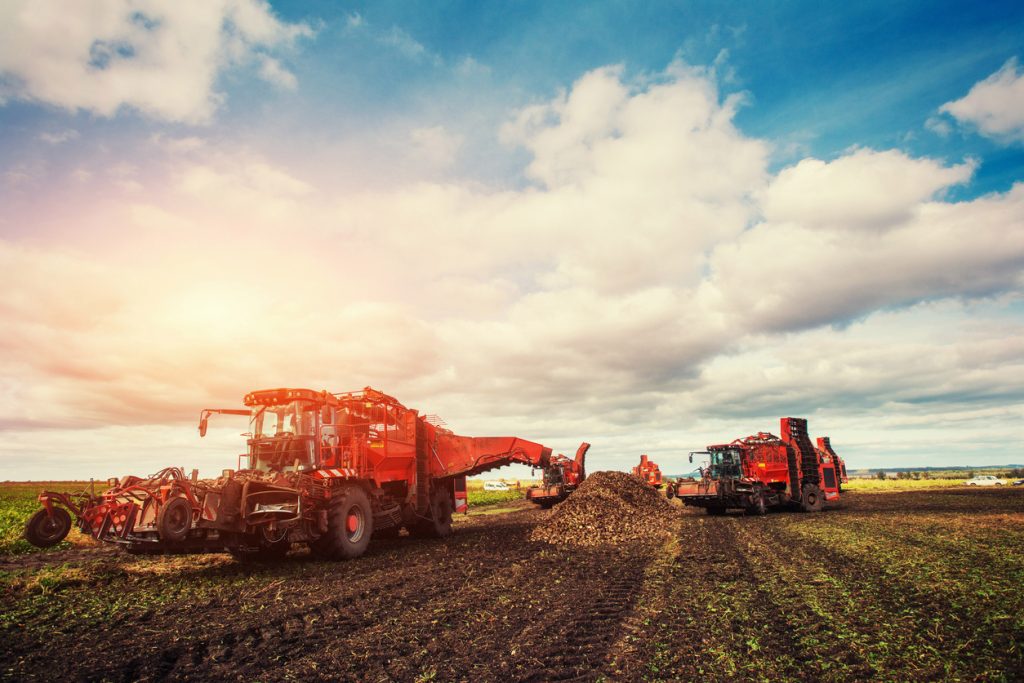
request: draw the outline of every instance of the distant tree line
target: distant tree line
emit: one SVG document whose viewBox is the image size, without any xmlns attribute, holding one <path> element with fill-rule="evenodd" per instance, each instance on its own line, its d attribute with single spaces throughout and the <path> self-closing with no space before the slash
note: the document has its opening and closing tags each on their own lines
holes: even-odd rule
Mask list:
<svg viewBox="0 0 1024 683">
<path fill-rule="evenodd" d="M 914 480 L 935 478 L 944 479 L 972 479 L 975 475 L 975 471 L 971 470 L 951 472 L 944 472 L 932 474 L 928 471 L 908 471 L 898 471 L 893 474 L 895 478 L 901 480 L 906 480 L 910 479 Z M 1024 478 L 1024 468 L 1014 468 L 996 474 L 997 477 L 1008 479 L 1020 479 Z M 891 477 L 890 474 L 883 470 L 878 470 L 874 476 L 881 481 Z"/>
</svg>

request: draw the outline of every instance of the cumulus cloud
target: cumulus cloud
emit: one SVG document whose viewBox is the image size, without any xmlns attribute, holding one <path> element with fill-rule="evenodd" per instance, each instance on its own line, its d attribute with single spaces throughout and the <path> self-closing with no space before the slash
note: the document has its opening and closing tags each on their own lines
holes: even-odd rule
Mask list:
<svg viewBox="0 0 1024 683">
<path fill-rule="evenodd" d="M 417 407 L 439 413 L 464 433 L 516 433 L 556 444 L 590 436 L 607 450 L 594 463 L 621 468 L 653 439 L 662 452 L 691 450 L 716 439 L 774 427 L 765 417 L 841 403 L 860 417 L 894 400 L 911 407 L 932 400 L 951 407 L 973 399 L 976 411 L 993 408 L 999 397 L 980 390 L 1008 362 L 1007 380 L 1017 378 L 1015 330 L 998 327 L 998 305 L 975 337 L 960 331 L 952 347 L 934 333 L 948 327 L 917 302 L 988 300 L 1021 290 L 1024 261 L 1024 186 L 961 203 L 948 200 L 947 189 L 969 181 L 975 165 L 918 158 L 893 150 L 852 149 L 833 160 L 805 159 L 772 174 L 767 142 L 747 137 L 732 124 L 739 98 L 720 95 L 713 73 L 675 63 L 662 74 L 631 78 L 617 66 L 587 72 L 572 87 L 513 116 L 502 135 L 531 154 L 524 187 L 494 189 L 477 184 L 424 180 L 372 192 L 347 191 L 247 150 L 223 150 L 196 138 L 158 138 L 153 143 L 166 151 L 164 174 L 126 174 L 148 189 L 128 204 L 98 200 L 75 211 L 73 234 L 46 235 L 44 227 L 68 223 L 64 214 L 40 216 L 33 249 L 5 241 L 0 252 L 0 314 L 5 323 L 0 410 L 17 427 L 163 424 L 191 419 L 201 403 L 232 403 L 253 387 L 304 384 L 342 391 L 373 383 Z M 407 153 L 447 161 L 456 149 L 458 132 L 424 126 L 411 135 Z M 860 427 L 832 411 L 828 423 Z M 99 173 L 90 183 L 119 181 Z M 913 344 L 898 336 L 915 329 Z"/>
<path fill-rule="evenodd" d="M 973 86 L 965 97 L 942 105 L 938 111 L 949 114 L 960 122 L 975 125 L 981 134 L 989 137 L 1024 140 L 1024 73 L 1020 73 L 1017 58 L 1010 58 L 997 72 Z"/>
<path fill-rule="evenodd" d="M 15 98 L 47 103 L 71 110 L 83 110 L 110 117 L 123 107 L 133 108 L 155 118 L 192 123 L 207 122 L 225 96 L 215 88 L 217 76 L 225 69 L 257 60 L 262 78 L 285 88 L 294 88 L 294 76 L 266 51 L 284 48 L 313 32 L 307 25 L 280 22 L 263 0 L 221 0 L 199 3 L 181 3 L 161 1 L 98 0 L 69 4 L 51 0 L 25 1 L 6 3 L 0 13 L 0 98 Z"/>
</svg>

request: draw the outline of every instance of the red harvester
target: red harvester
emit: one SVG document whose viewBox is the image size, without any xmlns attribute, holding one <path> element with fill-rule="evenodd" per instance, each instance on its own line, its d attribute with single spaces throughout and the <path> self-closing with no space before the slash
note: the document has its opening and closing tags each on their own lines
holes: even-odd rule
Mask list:
<svg viewBox="0 0 1024 683">
<path fill-rule="evenodd" d="M 585 466 L 585 456 L 590 447 L 589 443 L 584 442 L 579 447 L 574 459 L 570 459 L 562 454 L 558 454 L 550 459 L 549 465 L 543 468 L 542 486 L 527 488 L 526 499 L 546 509 L 562 501 L 586 479 Z"/>
<path fill-rule="evenodd" d="M 361 391 L 339 394 L 302 389 L 259 390 L 244 396 L 245 409 L 206 409 L 200 413 L 199 433 L 205 435 L 209 417 L 215 413 L 249 416 L 245 469 L 224 471 L 217 480 L 198 480 L 196 470 L 187 478 L 180 468 L 168 468 L 149 478 L 128 477 L 108 482 L 111 488 L 101 494 L 44 492 L 38 497 L 43 506 L 27 523 L 26 538 L 40 548 L 60 543 L 70 529 L 72 512 L 81 530 L 102 541 L 117 543 L 132 552 L 230 552 L 237 557 L 281 556 L 295 543 L 308 544 L 317 555 L 330 559 L 349 559 L 363 554 L 373 534 L 396 535 L 403 526 L 416 535 L 443 537 L 451 533 L 452 511 L 466 511 L 466 477 L 513 463 L 548 468 L 552 449 L 515 437 L 461 437 L 385 394 L 368 387 Z"/>
<path fill-rule="evenodd" d="M 701 467 L 701 480 L 682 480 L 669 487 L 668 497 L 678 496 L 685 505 L 705 508 L 709 514 L 721 515 L 731 508 L 743 509 L 752 514 L 764 514 L 769 507 L 796 508 L 806 511 L 820 511 L 825 501 L 839 500 L 841 482 L 845 480 L 845 464 L 832 450 L 827 438 L 819 439 L 819 449 L 814 448 L 807 434 L 807 420 L 798 418 L 780 418 L 781 437 L 763 432 L 724 444 L 708 446 L 706 451 L 698 454 L 708 456 L 708 467 Z M 690 462 L 697 453 L 690 453 Z"/>
<path fill-rule="evenodd" d="M 657 464 L 649 460 L 647 454 L 642 454 L 638 465 L 632 468 L 632 474 L 640 480 L 658 490 L 663 485 L 662 474 Z"/>
</svg>

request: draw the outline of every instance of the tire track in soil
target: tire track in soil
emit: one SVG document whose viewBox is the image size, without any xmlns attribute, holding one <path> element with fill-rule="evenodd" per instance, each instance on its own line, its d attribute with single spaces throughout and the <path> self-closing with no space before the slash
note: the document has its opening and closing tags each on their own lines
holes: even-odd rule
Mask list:
<svg viewBox="0 0 1024 683">
<path fill-rule="evenodd" d="M 373 628 L 379 621 L 381 610 L 388 614 L 398 603 L 405 610 L 414 611 L 453 590 L 445 567 L 455 559 L 437 564 L 423 575 L 410 576 L 416 565 L 381 568 L 382 579 L 359 582 L 370 583 L 353 593 L 347 585 L 320 584 L 309 588 L 324 591 L 339 588 L 346 590 L 344 594 L 311 607 L 307 605 L 264 620 L 259 624 L 176 645 L 160 650 L 155 657 L 157 664 L 151 677 L 146 676 L 155 656 L 148 654 L 134 658 L 123 671 L 123 680 L 186 680 L 194 676 L 198 679 L 231 679 L 246 680 L 257 674 L 261 680 L 272 680 L 276 661 L 288 662 L 339 644 L 364 630 Z M 488 558 L 488 570 L 499 573 L 513 561 Z M 408 648 L 399 642 L 390 651 L 382 654 L 400 657 L 408 655 Z M 450 549 L 448 556 L 458 555 L 458 550 Z M 443 541 L 429 541 L 433 546 Z"/>
<path fill-rule="evenodd" d="M 563 618 L 549 618 L 545 613 L 545 627 L 529 639 L 522 635 L 523 654 L 544 667 L 525 672 L 514 679 L 520 683 L 539 683 L 545 681 L 591 681 L 607 676 L 610 649 L 624 634 L 643 586 L 647 566 L 651 560 L 651 549 L 636 546 L 633 552 L 619 550 L 600 554 L 596 557 L 571 554 L 549 569 L 553 572 L 563 572 L 567 563 L 584 561 L 575 568 L 580 575 L 592 574 L 595 567 L 606 567 L 609 572 L 579 590 L 572 588 L 572 601 L 565 606 Z"/>
<path fill-rule="evenodd" d="M 636 556 L 615 552 L 611 557 L 552 548 L 543 542 L 519 545 L 515 563 L 466 583 L 463 590 L 445 591 L 414 610 L 404 610 L 401 619 L 390 619 L 333 643 L 332 652 L 357 653 L 357 658 L 333 656 L 331 652 L 311 653 L 304 659 L 263 673 L 267 680 L 302 679 L 344 679 L 378 681 L 406 681 L 421 675 L 435 675 L 440 680 L 477 680 L 495 678 L 523 681 L 592 680 L 631 609 L 645 566 Z M 517 597 L 500 604 L 495 601 L 509 595 Z M 529 609 L 534 603 L 543 607 L 540 611 Z"/>
<path fill-rule="evenodd" d="M 282 610 L 245 616 L 230 596 L 222 597 L 213 608 L 195 603 L 170 605 L 157 619 L 133 614 L 119 620 L 115 629 L 90 628 L 24 648 L 32 654 L 24 660 L 3 662 L 6 672 L 18 672 L 16 679 L 59 677 L 68 680 L 245 680 L 247 672 L 256 676 L 284 657 L 296 657 L 339 636 L 338 630 L 355 632 L 374 626 L 380 611 L 393 612 L 396 600 L 407 606 L 419 606 L 451 591 L 450 572 L 453 564 L 484 567 L 489 572 L 500 572 L 517 558 L 500 558 L 501 552 L 525 539 L 532 511 L 526 510 L 498 518 L 480 518 L 461 524 L 458 533 L 446 542 L 405 540 L 379 542 L 378 551 L 346 564 L 314 563 L 315 576 L 284 575 L 285 586 L 298 600 Z M 209 636 L 191 637 L 190 630 L 207 631 L 212 627 L 217 631 Z M 289 558 L 281 567 L 288 571 L 290 562 L 303 562 L 301 558 Z M 260 620 L 260 624 L 232 625 L 244 620 Z M 169 637 L 182 637 L 177 643 L 164 644 Z M 322 594 L 338 596 L 325 601 L 318 597 Z M 61 658 L 54 661 L 53 652 L 61 652 Z M 341 576 L 330 574 L 336 566 Z"/>
</svg>

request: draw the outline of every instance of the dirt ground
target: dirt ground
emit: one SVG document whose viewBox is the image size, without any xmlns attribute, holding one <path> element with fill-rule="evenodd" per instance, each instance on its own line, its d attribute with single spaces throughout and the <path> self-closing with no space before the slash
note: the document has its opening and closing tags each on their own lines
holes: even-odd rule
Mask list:
<svg viewBox="0 0 1024 683">
<path fill-rule="evenodd" d="M 456 534 L 444 541 L 405 539 L 374 541 L 365 557 L 346 563 L 318 562 L 299 552 L 279 564 L 240 564 L 223 555 L 139 558 L 100 547 L 0 559 L 4 593 L 0 617 L 0 673 L 6 680 L 455 681 L 654 680 L 1024 680 L 1024 491 L 948 491 L 847 495 L 842 507 L 815 514 L 710 517 L 678 506 L 672 515 L 653 518 L 650 539 L 597 547 L 565 546 L 530 540 L 531 532 L 554 514 L 525 504 L 458 519 Z"/>
</svg>

